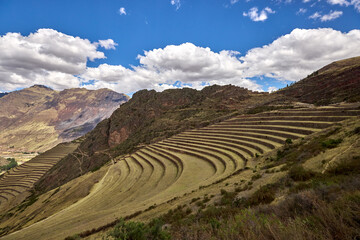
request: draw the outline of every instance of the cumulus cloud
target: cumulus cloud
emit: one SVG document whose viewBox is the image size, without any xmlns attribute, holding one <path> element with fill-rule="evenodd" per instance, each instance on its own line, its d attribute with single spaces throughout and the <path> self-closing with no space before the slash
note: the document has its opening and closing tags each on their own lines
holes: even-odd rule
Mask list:
<svg viewBox="0 0 360 240">
<path fill-rule="evenodd" d="M 271 92 L 270 93 L 278 90 L 278 88 L 274 87 L 268 87 L 268 88 L 267 92 Z"/>
<path fill-rule="evenodd" d="M 126 9 L 123 7 L 122 6 L 119 10 L 119 14 L 122 15 L 127 15 Z"/>
<path fill-rule="evenodd" d="M 262 10 L 259 12 L 258 13 L 259 9 L 257 7 L 253 7 L 247 12 L 243 12 L 243 16 L 248 17 L 253 21 L 257 22 L 260 21 L 266 21 L 264 20 L 268 19 L 268 14 L 273 14 L 276 12 L 271 9 L 272 8 L 267 7 Z"/>
<path fill-rule="evenodd" d="M 252 90 L 263 90 L 261 86 L 251 79 L 264 76 L 282 80 L 297 81 L 323 66 L 337 60 L 360 55 L 360 30 L 355 30 L 345 33 L 328 28 L 323 29 L 295 29 L 290 33 L 279 38 L 267 45 L 249 50 L 245 55 L 241 56 L 239 52 L 227 50 L 215 52 L 208 48 L 197 46 L 191 43 L 186 43 L 179 45 L 170 45 L 163 48 L 146 51 L 137 57 L 139 64 L 129 68 L 119 65 L 102 64 L 97 67 L 86 67 L 87 61 L 97 59 L 105 58 L 104 54 L 96 49 L 100 46 L 111 49 L 116 46 L 113 41 L 105 40 L 92 43 L 86 39 L 70 36 L 51 29 L 41 29 L 27 37 L 17 33 L 9 33 L 0 37 L 0 91 L 7 91 L 36 84 L 43 84 L 58 89 L 82 86 L 86 82 L 86 87 L 92 89 L 109 88 L 119 92 L 129 93 L 142 89 L 152 89 L 161 90 L 186 86 L 200 89 L 208 85 L 217 84 L 222 85 L 231 84 L 248 88 Z M 269 87 L 267 91 L 272 91 L 276 88 Z"/>
<path fill-rule="evenodd" d="M 254 90 L 261 90 L 260 86 L 248 79 L 243 78 L 242 64 L 237 57 L 239 53 L 234 51 L 222 51 L 218 53 L 214 52 L 209 48 L 198 47 L 191 43 L 185 43 L 180 45 L 169 45 L 162 49 L 156 49 L 149 51 L 145 51 L 144 54 L 137 57 L 140 63 L 140 66 L 135 66 L 129 69 L 119 65 L 114 66 L 103 64 L 96 68 L 89 68 L 82 76 L 86 81 L 95 80 L 96 87 L 101 86 L 116 86 L 120 91 L 129 92 L 135 91 L 144 88 L 158 88 L 172 85 L 178 81 L 189 86 L 200 89 L 205 85 L 214 84 L 218 84 L 222 85 L 229 84 L 233 84 L 245 87 Z"/>
<path fill-rule="evenodd" d="M 347 33 L 343 33 L 329 28 L 321 29 L 295 29 L 290 33 L 279 38 L 270 44 L 259 48 L 252 49 L 244 56 L 239 59 L 243 61 L 244 73 L 244 77 L 262 76 L 263 75 L 281 80 L 287 80 L 296 81 L 302 79 L 312 72 L 334 61 L 346 58 L 360 56 L 360 30 L 353 30 Z"/>
<path fill-rule="evenodd" d="M 23 36 L 19 33 L 8 33 L 0 37 L 0 72 L 1 90 L 6 91 L 10 91 L 22 87 L 33 85 L 34 83 L 47 85 L 56 89 L 79 86 L 79 79 L 73 76 L 82 73 L 86 70 L 86 64 L 88 60 L 100 59 L 105 58 L 104 53 L 97 51 L 97 45 L 90 42 L 89 40 L 71 36 L 61 33 L 52 29 L 39 29 L 38 31 L 27 36 Z"/>
<path fill-rule="evenodd" d="M 170 1 L 171 5 L 172 5 L 176 7 L 176 11 L 177 10 L 181 7 L 181 1 L 179 0 L 172 0 Z"/>
<path fill-rule="evenodd" d="M 104 48 L 108 50 L 111 49 L 115 49 L 118 44 L 116 43 L 111 39 L 106 39 L 108 40 L 100 40 L 96 43 L 95 44 Z"/>
</svg>

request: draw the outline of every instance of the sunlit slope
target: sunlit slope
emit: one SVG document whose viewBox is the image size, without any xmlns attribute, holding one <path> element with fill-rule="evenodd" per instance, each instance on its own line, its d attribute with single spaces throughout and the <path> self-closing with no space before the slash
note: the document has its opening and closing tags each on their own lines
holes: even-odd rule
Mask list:
<svg viewBox="0 0 360 240">
<path fill-rule="evenodd" d="M 42 176 L 53 166 L 62 158 L 75 150 L 78 144 L 74 143 L 63 143 L 65 144 L 60 144 L 48 151 L 17 167 L 12 169 L 3 175 L 0 179 L 0 211 L 20 203 L 29 193 L 28 191 L 32 189 L 35 182 Z"/>
<path fill-rule="evenodd" d="M 108 171 L 101 181 L 95 185 L 89 195 L 67 208 L 47 218 L 19 231 L 3 237 L 3 239 L 61 239 L 70 235 L 102 226 L 111 222 L 118 218 L 128 216 L 168 201 L 176 197 L 180 197 L 189 192 L 196 191 L 199 187 L 209 185 L 245 168 L 250 161 L 255 161 L 257 156 L 273 150 L 283 145 L 289 139 L 300 138 L 328 127 L 339 121 L 360 115 L 360 108 L 343 108 L 327 108 L 299 109 L 277 111 L 236 117 L 204 128 L 184 132 L 175 136 L 143 148 L 130 155 L 118 158 L 116 163 L 107 167 Z"/>
</svg>

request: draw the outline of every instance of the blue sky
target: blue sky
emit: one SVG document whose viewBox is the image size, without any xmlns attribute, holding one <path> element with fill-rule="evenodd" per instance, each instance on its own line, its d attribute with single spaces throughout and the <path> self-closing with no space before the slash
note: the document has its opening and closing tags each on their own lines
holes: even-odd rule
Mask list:
<svg viewBox="0 0 360 240">
<path fill-rule="evenodd" d="M 0 49 L 18 48 L 15 53 L 10 52 L 5 59 L 0 59 L 0 91 L 9 91 L 27 86 L 34 82 L 48 85 L 56 89 L 86 85 L 94 88 L 107 87 L 129 93 L 144 88 L 154 88 L 160 91 L 166 87 L 188 85 L 198 88 L 202 85 L 217 84 L 233 84 L 266 91 L 268 87 L 279 88 L 310 73 L 318 68 L 337 59 L 360 55 L 356 48 L 360 49 L 359 41 L 360 15 L 360 0 L 274 0 L 270 1 L 258 0 L 130 0 L 103 1 L 85 0 L 40 1 L 1 0 L 0 5 Z M 95 49 L 80 43 L 79 50 L 74 50 L 67 54 L 59 45 L 51 46 L 49 42 L 60 34 L 76 39 L 87 40 L 97 48 Z M 17 57 L 25 50 L 21 47 L 25 41 L 31 44 L 34 52 L 37 48 L 52 49 L 50 55 L 57 58 L 52 66 L 44 66 L 44 59 L 49 56 L 40 51 L 37 60 L 32 56 L 27 59 Z M 284 66 L 271 58 L 282 58 L 280 49 L 286 48 L 301 52 L 292 56 L 288 54 L 283 59 L 294 59 L 294 63 Z M 316 56 L 307 57 L 312 51 L 302 45 L 312 43 L 310 39 L 316 39 L 313 48 L 323 47 L 321 42 L 328 41 L 327 49 Z M 262 71 L 261 66 L 253 67 L 254 63 L 258 64 L 274 52 L 278 54 L 269 57 L 270 64 Z M 9 43 L 9 33 L 18 33 L 19 45 Z M 74 69 L 58 62 L 68 62 L 77 59 L 73 64 L 79 67 Z M 188 54 L 199 61 L 194 61 L 193 65 L 183 68 L 189 61 Z M 19 39 L 37 33 L 36 44 L 30 39 Z M 19 70 L 22 63 L 30 63 L 35 71 L 30 68 Z M 111 45 L 102 46 L 98 41 L 112 39 Z M 52 29 L 51 33 L 38 33 L 38 29 Z M 248 52 L 255 48 L 260 48 L 258 52 L 248 56 Z M 298 68 L 295 72 L 285 72 L 285 68 Z M 296 63 L 302 61 L 309 61 L 299 68 Z M 10 66 L 3 63 L 8 60 L 17 64 Z M 71 48 L 79 45 L 67 42 Z M 266 45 L 271 50 L 271 54 L 266 52 Z M 303 54 L 305 47 L 310 53 Z M 200 61 L 206 61 L 203 65 L 199 66 Z M 327 37 L 334 33 L 334 38 Z M 220 56 L 222 50 L 227 52 Z M 281 43 L 275 44 L 276 39 Z M 219 73 L 214 69 L 221 69 Z M 194 73 L 197 68 L 199 74 Z M 237 77 L 228 77 L 232 74 Z"/>
</svg>

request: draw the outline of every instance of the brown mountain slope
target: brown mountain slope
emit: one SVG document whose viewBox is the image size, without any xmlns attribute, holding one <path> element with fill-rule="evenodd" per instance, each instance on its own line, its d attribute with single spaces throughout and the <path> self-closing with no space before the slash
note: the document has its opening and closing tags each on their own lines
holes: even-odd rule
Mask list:
<svg viewBox="0 0 360 240">
<path fill-rule="evenodd" d="M 215 86 L 207 87 L 200 91 L 192 89 L 172 89 L 161 92 L 143 90 L 135 93 L 130 101 L 124 104 L 112 114 L 110 118 L 103 121 L 92 131 L 88 134 L 80 146 L 82 155 L 78 154 L 77 158 L 84 160 L 80 163 L 72 154 L 63 159 L 42 178 L 37 185 L 37 189 L 41 191 L 46 191 L 61 185 L 76 177 L 81 175 L 79 169 L 81 168 L 83 174 L 91 170 L 95 170 L 114 157 L 134 151 L 140 145 L 156 141 L 163 138 L 171 136 L 186 129 L 209 125 L 210 122 L 218 121 L 222 118 L 238 113 L 237 109 L 243 109 L 243 105 L 254 98 L 269 95 L 266 93 L 255 93 L 242 88 L 229 85 L 227 86 Z"/>
<path fill-rule="evenodd" d="M 83 135 L 94 128 L 100 121 L 110 116 L 113 111 L 118 108 L 120 104 L 127 101 L 128 97 L 122 94 L 117 93 L 107 89 L 102 89 L 94 91 L 83 89 L 70 89 L 59 92 L 43 86 L 36 85 L 32 87 L 10 93 L 0 99 L 0 147 L 5 148 L 13 145 L 15 149 L 21 149 L 24 151 L 43 151 L 52 147 L 61 142 L 70 141 Z"/>
<path fill-rule="evenodd" d="M 360 101 L 360 57 L 352 58 L 334 62 L 324 67 L 310 75 L 306 78 L 298 82 L 293 85 L 278 91 L 278 94 L 282 94 L 288 97 L 290 97 L 298 101 L 322 105 L 346 101 L 347 102 L 353 102 Z"/>
</svg>

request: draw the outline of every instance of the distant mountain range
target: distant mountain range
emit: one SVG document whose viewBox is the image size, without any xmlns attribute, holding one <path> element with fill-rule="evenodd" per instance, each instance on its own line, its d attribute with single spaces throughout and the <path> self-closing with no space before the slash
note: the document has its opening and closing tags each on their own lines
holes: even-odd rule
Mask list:
<svg viewBox="0 0 360 240">
<path fill-rule="evenodd" d="M 0 98 L 8 94 L 9 93 L 0 93 Z"/>
<path fill-rule="evenodd" d="M 123 94 L 117 93 L 108 89 L 92 90 L 81 88 L 56 91 L 50 88 L 40 85 L 36 85 L 22 90 L 9 93 L 0 98 L 0 146 L 5 147 L 10 147 L 27 151 L 44 151 L 52 147 L 61 142 L 73 140 L 85 134 L 94 128 L 99 122 L 108 117 L 123 103 L 128 101 L 129 97 Z"/>
</svg>

